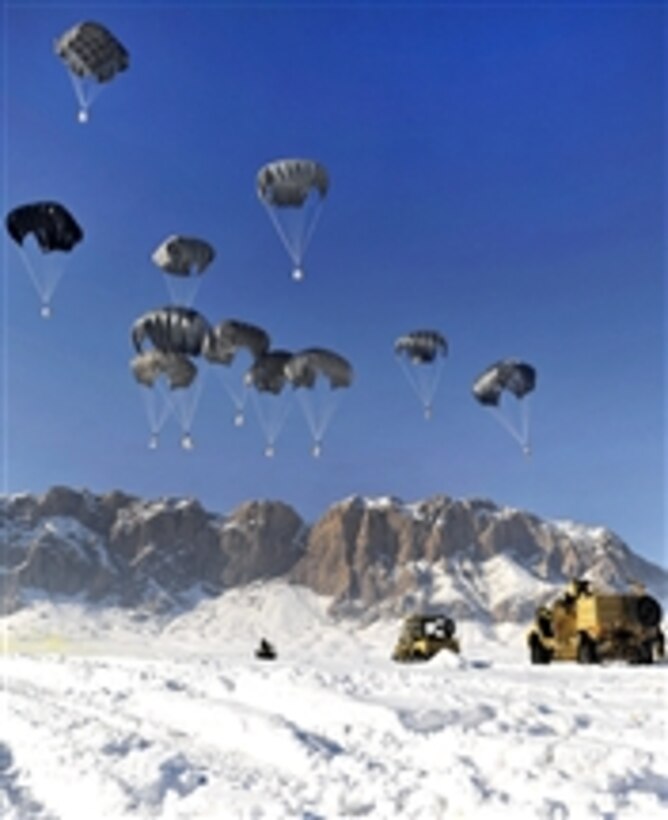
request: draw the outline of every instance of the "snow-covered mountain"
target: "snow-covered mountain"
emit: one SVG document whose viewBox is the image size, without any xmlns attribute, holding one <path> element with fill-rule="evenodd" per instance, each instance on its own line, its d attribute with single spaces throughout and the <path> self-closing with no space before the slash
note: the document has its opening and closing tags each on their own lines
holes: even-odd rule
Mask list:
<svg viewBox="0 0 668 820">
<path fill-rule="evenodd" d="M 211 514 L 194 499 L 145 500 L 117 492 L 101 495 L 56 486 L 42 496 L 22 495 L 0 498 L 0 522 L 5 546 L 0 551 L 0 574 L 3 613 L 17 610 L 37 594 L 160 612 L 187 609 L 194 603 L 255 581 L 282 579 L 308 588 L 329 601 L 330 614 L 364 616 L 364 620 L 419 609 L 447 608 L 455 617 L 492 622 L 522 622 L 531 617 L 537 603 L 553 595 L 571 576 L 585 576 L 608 588 L 625 588 L 630 580 L 641 582 L 662 600 L 668 599 L 668 572 L 633 553 L 618 537 L 605 528 L 542 519 L 528 513 L 480 500 L 459 500 L 441 496 L 410 504 L 397 499 L 351 497 L 332 506 L 310 526 L 290 507 L 278 501 L 254 501 L 243 504 L 228 515 Z"/>
</svg>

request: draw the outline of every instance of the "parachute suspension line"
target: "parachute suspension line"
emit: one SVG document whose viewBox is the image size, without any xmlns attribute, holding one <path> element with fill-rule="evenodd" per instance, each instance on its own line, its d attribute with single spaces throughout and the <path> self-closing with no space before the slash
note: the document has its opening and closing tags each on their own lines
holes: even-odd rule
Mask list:
<svg viewBox="0 0 668 820">
<path fill-rule="evenodd" d="M 290 409 L 290 404 L 288 400 L 288 394 L 284 393 L 274 396 L 267 396 L 267 404 L 263 403 L 260 396 L 254 391 L 252 395 L 257 418 L 263 431 L 266 445 L 264 453 L 269 458 L 275 455 L 275 445 L 285 425 Z"/>
<path fill-rule="evenodd" d="M 179 421 L 182 431 L 181 445 L 184 449 L 189 450 L 193 449 L 194 445 L 191 434 L 192 423 L 199 405 L 205 382 L 207 370 L 203 369 L 191 388 L 171 390 L 172 395 L 167 395 L 167 399 Z"/>
<path fill-rule="evenodd" d="M 531 456 L 532 450 L 530 436 L 530 424 L 531 410 L 530 397 L 528 396 L 523 399 L 522 406 L 522 449 L 525 456 Z"/>
<path fill-rule="evenodd" d="M 327 387 L 328 394 L 319 394 L 312 391 L 308 394 L 304 391 L 298 391 L 299 400 L 313 440 L 313 448 L 312 453 L 317 458 L 320 454 L 324 436 L 340 403 L 340 397 L 337 392 Z"/>
<path fill-rule="evenodd" d="M 266 208 L 269 214 L 280 239 L 283 244 L 295 267 L 293 273 L 293 278 L 298 279 L 297 271 L 301 271 L 301 259 L 299 253 L 294 249 L 294 245 L 284 227 L 276 215 L 271 207 L 266 205 Z"/>
<path fill-rule="evenodd" d="M 191 308 L 196 298 L 201 286 L 201 276 L 176 277 L 170 274 L 164 274 L 164 278 L 172 305 Z"/>
<path fill-rule="evenodd" d="M 396 356 L 397 361 L 408 382 L 424 409 L 424 413 L 427 420 L 431 419 L 433 400 L 441 377 L 442 363 L 439 359 L 435 365 L 412 365 L 401 356 Z"/>
<path fill-rule="evenodd" d="M 227 374 L 217 367 L 215 371 L 219 380 L 222 384 L 225 390 L 233 404 L 235 409 L 234 424 L 237 428 L 243 426 L 245 422 L 245 409 L 249 393 L 248 388 L 240 376 L 237 380 L 233 377 L 237 374 L 231 373 Z M 239 389 L 235 389 L 234 382 L 237 381 Z"/>
<path fill-rule="evenodd" d="M 150 431 L 149 449 L 157 449 L 159 440 L 159 436 L 166 421 L 172 411 L 168 398 L 165 394 L 165 385 L 159 384 L 155 390 L 147 386 L 140 386 L 141 393 L 146 413 Z"/>
<path fill-rule="evenodd" d="M 411 373 L 405 360 L 400 356 L 396 357 L 397 362 L 405 377 L 408 383 L 420 402 L 422 403 L 422 398 L 419 391 L 418 387 L 415 381 L 412 377 Z"/>
<path fill-rule="evenodd" d="M 21 255 L 24 262 L 24 265 L 37 292 L 45 306 L 47 305 L 44 294 L 44 289 L 40 280 L 33 266 L 29 257 L 24 248 L 20 248 Z"/>
<path fill-rule="evenodd" d="M 433 373 L 429 375 L 427 366 L 423 368 L 420 377 L 420 389 L 422 393 L 425 411 L 425 417 L 428 421 L 431 417 L 433 400 L 439 385 L 443 369 L 443 363 L 441 358 L 438 358 L 436 362 L 432 367 Z"/>
<path fill-rule="evenodd" d="M 314 208 L 311 221 L 300 211 L 291 231 L 288 231 L 271 206 L 265 203 L 265 207 L 271 219 L 276 231 L 294 266 L 292 277 L 295 281 L 301 281 L 304 277 L 304 272 L 302 266 L 303 259 L 319 218 L 323 203 L 318 203 Z"/>
<path fill-rule="evenodd" d="M 523 450 L 526 448 L 526 443 L 522 433 L 518 431 L 516 426 L 512 423 L 502 409 L 498 407 L 492 407 L 490 408 L 493 417 L 515 440 Z"/>
<path fill-rule="evenodd" d="M 89 119 L 89 112 L 94 102 L 103 90 L 102 86 L 88 79 L 80 77 L 70 71 L 68 71 L 79 106 L 78 117 L 78 121 L 83 124 L 87 123 Z"/>
<path fill-rule="evenodd" d="M 309 245 L 319 219 L 322 208 L 322 202 L 318 202 L 314 207 L 311 220 L 306 222 L 304 233 L 303 237 L 298 237 L 298 250 L 300 260 L 303 258 Z"/>
<path fill-rule="evenodd" d="M 62 260 L 51 259 L 45 260 L 40 274 L 37 270 L 30 255 L 22 246 L 20 252 L 25 267 L 42 303 L 40 312 L 43 318 L 49 318 L 51 314 L 51 300 L 64 272 Z"/>
</svg>

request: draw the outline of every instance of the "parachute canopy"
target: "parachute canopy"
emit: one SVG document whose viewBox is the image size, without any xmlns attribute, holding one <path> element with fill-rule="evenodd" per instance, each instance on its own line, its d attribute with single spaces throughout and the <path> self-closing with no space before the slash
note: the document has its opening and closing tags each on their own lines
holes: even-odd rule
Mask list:
<svg viewBox="0 0 668 820">
<path fill-rule="evenodd" d="M 110 31 L 100 24 L 92 22 L 83 22 L 66 31 L 55 43 L 55 52 L 66 64 L 72 73 L 78 77 L 95 79 L 98 83 L 105 83 L 111 80 L 116 74 L 126 70 L 129 65 L 129 53 Z"/>
<path fill-rule="evenodd" d="M 20 206 L 10 211 L 6 219 L 6 226 L 9 234 L 16 243 L 21 246 L 27 235 L 33 234 L 41 250 L 45 253 L 56 250 L 65 251 L 71 251 L 75 245 L 81 241 L 84 235 L 82 229 L 68 210 L 62 205 L 56 202 L 46 201 Z"/>
<path fill-rule="evenodd" d="M 311 191 L 316 191 L 321 199 L 325 199 L 329 186 L 329 180 L 327 171 L 324 166 L 313 160 L 307 159 L 284 159 L 271 162 L 261 168 L 257 176 L 257 191 L 260 198 L 266 205 L 281 207 L 299 207 L 303 205 Z"/>
<path fill-rule="evenodd" d="M 243 348 L 247 349 L 253 359 L 257 359 L 268 351 L 270 346 L 270 338 L 267 332 L 257 326 L 238 320 L 229 319 L 222 322 L 207 336 L 203 348 L 203 354 L 209 361 L 226 365 L 231 364 L 239 350 Z"/>
<path fill-rule="evenodd" d="M 294 387 L 303 387 L 312 388 L 320 375 L 328 380 L 332 389 L 351 386 L 353 378 L 353 368 L 347 360 L 335 352 L 318 348 L 311 348 L 297 353 L 288 361 L 285 367 L 285 374 L 287 378 Z"/>
<path fill-rule="evenodd" d="M 436 360 L 438 356 L 446 356 L 448 351 L 447 341 L 442 334 L 434 330 L 417 330 L 399 337 L 395 342 L 394 348 L 397 355 L 405 357 L 414 364 L 428 364 Z"/>
<path fill-rule="evenodd" d="M 489 367 L 476 379 L 472 388 L 474 397 L 483 405 L 492 406 L 497 406 L 505 389 L 519 399 L 534 390 L 536 382 L 536 371 L 533 366 L 515 359 L 506 359 L 497 362 Z"/>
<path fill-rule="evenodd" d="M 265 353 L 258 358 L 247 372 L 245 378 L 246 385 L 253 387 L 261 393 L 268 392 L 276 395 L 280 394 L 286 383 L 285 367 L 292 357 L 292 353 L 282 350 L 274 350 Z"/>
<path fill-rule="evenodd" d="M 188 388 L 194 380 L 197 374 L 197 366 L 186 356 L 175 353 L 164 353 L 158 350 L 148 350 L 135 357 L 131 362 L 131 368 L 137 382 L 148 387 L 153 387 L 157 379 L 162 375 L 166 377 L 171 389 Z"/>
<path fill-rule="evenodd" d="M 206 338 L 212 329 L 203 314 L 189 308 L 169 306 L 148 312 L 136 320 L 132 328 L 132 341 L 137 352 L 141 354 L 144 341 L 147 337 L 157 350 L 163 353 L 173 353 L 196 356 L 200 354 Z"/>
<path fill-rule="evenodd" d="M 202 274 L 215 257 L 215 250 L 209 243 L 201 239 L 176 235 L 172 235 L 167 238 L 155 251 L 152 255 L 153 262 L 166 273 L 182 276 L 189 276 L 195 274 Z"/>
</svg>

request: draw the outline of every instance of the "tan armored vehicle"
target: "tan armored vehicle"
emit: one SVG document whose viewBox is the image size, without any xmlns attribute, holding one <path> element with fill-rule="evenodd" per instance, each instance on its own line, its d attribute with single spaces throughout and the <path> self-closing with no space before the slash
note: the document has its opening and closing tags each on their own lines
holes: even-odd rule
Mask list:
<svg viewBox="0 0 668 820">
<path fill-rule="evenodd" d="M 573 580 L 563 594 L 550 605 L 538 608 L 534 622 L 527 636 L 531 662 L 535 664 L 546 664 L 554 660 L 575 660 L 586 665 L 606 660 L 624 660 L 635 663 L 650 663 L 664 656 L 664 637 L 660 627 L 662 615 L 660 604 L 639 587 L 622 594 L 603 594 L 592 590 L 588 581 Z"/>
<path fill-rule="evenodd" d="M 453 620 L 443 615 L 434 615 L 430 616 L 414 614 L 405 619 L 397 643 L 393 652 L 392 659 L 399 662 L 414 661 L 426 661 L 443 649 L 447 649 L 458 654 L 460 650 L 459 641 L 454 637 L 455 629 L 455 624 Z"/>
</svg>

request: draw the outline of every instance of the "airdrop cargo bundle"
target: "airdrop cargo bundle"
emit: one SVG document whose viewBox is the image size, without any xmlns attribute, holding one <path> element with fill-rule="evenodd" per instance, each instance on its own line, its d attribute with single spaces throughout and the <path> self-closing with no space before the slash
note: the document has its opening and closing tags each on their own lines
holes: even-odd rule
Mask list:
<svg viewBox="0 0 668 820">
<path fill-rule="evenodd" d="M 660 626 L 662 612 L 659 603 L 642 589 L 632 589 L 625 593 L 600 593 L 591 589 L 588 581 L 576 580 L 571 582 L 566 592 L 550 605 L 539 608 L 528 636 L 531 663 L 546 664 L 553 660 L 575 660 L 586 665 L 606 660 L 624 660 L 635 663 L 650 663 L 664 656 L 664 636 Z"/>
<path fill-rule="evenodd" d="M 455 624 L 452 619 L 443 615 L 434 615 L 430 616 L 414 614 L 407 617 L 404 622 L 397 643 L 393 652 L 392 659 L 399 662 L 418 661 L 426 661 L 435 655 L 443 649 L 447 649 L 458 654 L 460 650 L 459 641 L 454 637 L 455 629 Z"/>
</svg>

